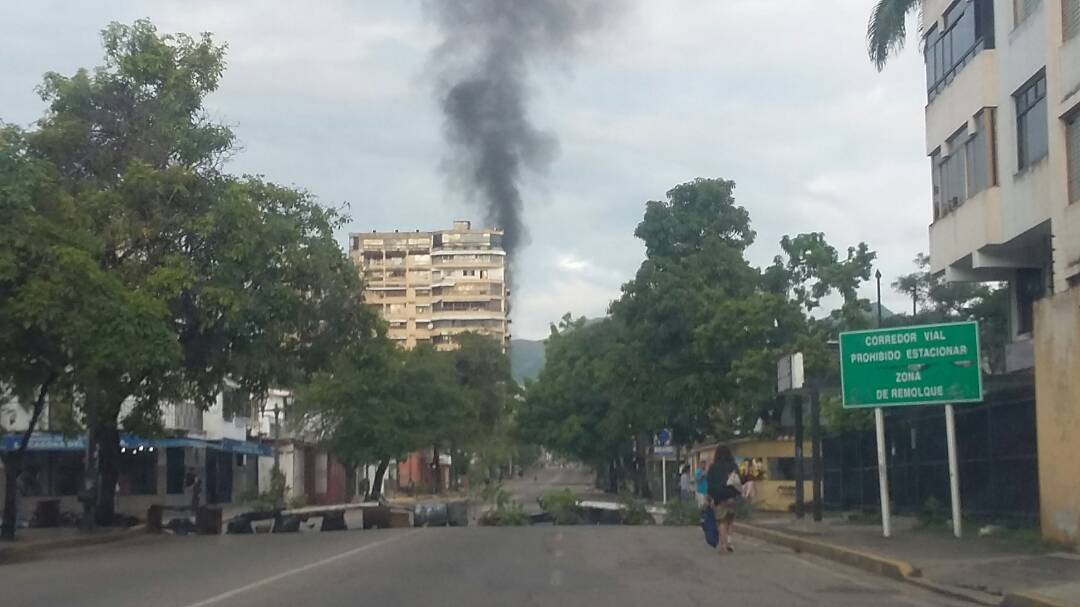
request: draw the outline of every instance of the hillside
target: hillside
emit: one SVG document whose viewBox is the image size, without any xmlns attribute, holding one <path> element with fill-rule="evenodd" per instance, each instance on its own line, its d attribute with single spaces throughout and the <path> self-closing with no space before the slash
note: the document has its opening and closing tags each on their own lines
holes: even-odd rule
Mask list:
<svg viewBox="0 0 1080 607">
<path fill-rule="evenodd" d="M 510 357 L 513 377 L 519 383 L 523 383 L 526 378 L 536 378 L 544 366 L 544 344 L 543 340 L 512 339 L 510 345 Z"/>
</svg>

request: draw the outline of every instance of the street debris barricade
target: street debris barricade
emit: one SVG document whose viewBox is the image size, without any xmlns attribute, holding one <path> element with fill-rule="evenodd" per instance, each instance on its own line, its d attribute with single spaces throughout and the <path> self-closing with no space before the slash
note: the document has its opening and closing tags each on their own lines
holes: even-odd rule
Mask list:
<svg viewBox="0 0 1080 607">
<path fill-rule="evenodd" d="M 222 511 L 220 507 L 212 506 L 173 505 L 153 504 L 147 510 L 147 531 L 154 533 L 159 533 L 169 528 L 182 532 L 191 531 L 201 535 L 219 535 L 222 530 Z M 185 513 L 183 519 L 187 524 L 173 525 L 174 521 L 170 521 L 168 525 L 164 523 L 164 515 L 167 512 Z M 194 517 L 194 526 L 190 520 L 193 513 Z"/>
<path fill-rule="evenodd" d="M 427 527 L 440 526 L 463 527 L 468 526 L 469 514 L 468 500 L 452 500 L 450 501 L 442 501 L 420 502 L 414 506 L 414 519 L 413 524 L 417 527 Z"/>
<path fill-rule="evenodd" d="M 363 502 L 309 506 L 305 507 L 271 510 L 255 510 L 234 516 L 227 524 L 227 532 L 231 534 L 249 534 L 254 533 L 253 523 L 264 521 L 273 521 L 270 531 L 274 533 L 288 533 L 299 532 L 302 524 L 311 519 L 321 519 L 320 530 L 325 531 L 347 530 L 346 513 L 352 513 L 360 519 L 352 523 L 362 529 L 412 527 L 414 520 L 413 510 L 388 506 L 375 502 Z"/>
</svg>

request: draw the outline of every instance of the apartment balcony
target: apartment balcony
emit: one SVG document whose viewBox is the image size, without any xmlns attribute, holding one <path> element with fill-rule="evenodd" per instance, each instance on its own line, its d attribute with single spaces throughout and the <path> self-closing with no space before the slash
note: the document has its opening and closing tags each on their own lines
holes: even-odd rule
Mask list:
<svg viewBox="0 0 1080 607">
<path fill-rule="evenodd" d="M 926 123 L 926 150 L 929 155 L 947 140 L 958 130 L 964 127 L 977 112 L 986 107 L 995 107 L 999 105 L 999 81 L 997 61 L 997 51 L 993 49 L 984 49 L 975 54 L 962 68 L 955 72 L 950 81 L 942 87 L 935 97 L 929 101 L 925 109 Z"/>
<path fill-rule="evenodd" d="M 991 187 L 966 200 L 956 208 L 933 223 L 929 226 L 931 266 L 931 272 L 938 273 L 987 246 L 1002 243 L 1002 211 L 1000 187 Z"/>
<path fill-rule="evenodd" d="M 506 320 L 505 312 L 498 310 L 434 310 L 432 313 L 432 320 L 436 321 L 441 320 Z"/>
</svg>

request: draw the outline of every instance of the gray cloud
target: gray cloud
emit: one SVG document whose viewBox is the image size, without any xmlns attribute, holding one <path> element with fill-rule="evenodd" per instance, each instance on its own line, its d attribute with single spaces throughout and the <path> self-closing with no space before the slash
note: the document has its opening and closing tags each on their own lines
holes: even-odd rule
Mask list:
<svg viewBox="0 0 1080 607">
<path fill-rule="evenodd" d="M 923 148 L 924 89 L 921 58 L 914 43 L 881 75 L 866 60 L 862 37 L 869 6 L 864 0 L 813 3 L 776 0 L 629 0 L 619 18 L 585 38 L 572 56 L 537 65 L 530 83 L 533 122 L 560 136 L 560 153 L 545 181 L 527 180 L 521 185 L 532 242 L 518 253 L 514 333 L 521 337 L 541 337 L 563 312 L 599 315 L 640 263 L 643 250 L 632 234 L 647 200 L 660 198 L 669 187 L 701 175 L 736 179 L 738 201 L 749 209 L 760 237 L 750 252 L 755 263 L 768 263 L 782 234 L 822 230 L 837 247 L 864 240 L 879 252 L 886 280 L 911 270 L 911 257 L 927 248 L 926 227 L 930 221 L 929 171 Z M 0 119 L 26 125 L 44 109 L 32 90 L 46 70 L 66 72 L 100 63 L 98 32 L 109 20 L 153 19 L 163 31 L 212 31 L 230 46 L 229 65 L 220 91 L 209 100 L 215 115 L 233 125 L 245 150 L 231 163 L 234 172 L 258 172 L 273 180 L 307 187 L 328 204 L 350 202 L 353 230 L 435 228 L 475 214 L 477 209 L 447 187 L 440 166 L 443 156 L 441 110 L 431 97 L 429 51 L 442 40 L 417 3 L 364 1 L 266 2 L 163 1 L 150 4 L 129 0 L 84 3 L 45 1 L 0 3 Z M 887 290 L 886 306 L 906 310 L 906 299 Z M 588 264 L 588 273 L 559 264 L 566 257 Z"/>
</svg>

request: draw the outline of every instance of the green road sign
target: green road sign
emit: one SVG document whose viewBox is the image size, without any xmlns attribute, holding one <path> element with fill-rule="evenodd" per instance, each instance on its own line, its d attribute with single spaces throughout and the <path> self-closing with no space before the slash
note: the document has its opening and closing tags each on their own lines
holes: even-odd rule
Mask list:
<svg viewBox="0 0 1080 607">
<path fill-rule="evenodd" d="M 843 402 L 845 408 L 862 408 L 903 405 L 943 404 L 981 401 L 983 397 L 977 322 L 961 322 L 841 333 L 840 349 Z"/>
</svg>

